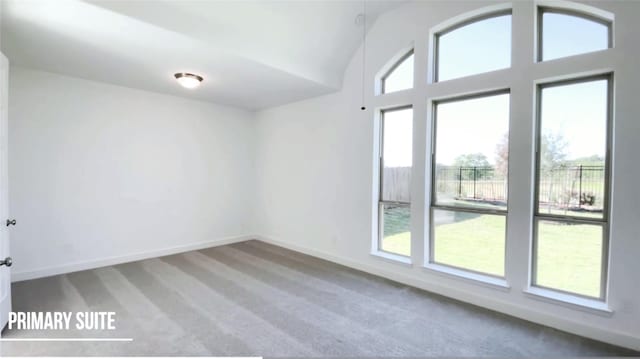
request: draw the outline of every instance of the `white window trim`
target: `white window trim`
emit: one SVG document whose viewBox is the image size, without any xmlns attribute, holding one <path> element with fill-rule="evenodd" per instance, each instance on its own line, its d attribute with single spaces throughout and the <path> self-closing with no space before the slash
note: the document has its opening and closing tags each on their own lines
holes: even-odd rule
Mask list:
<svg viewBox="0 0 640 359">
<path fill-rule="evenodd" d="M 374 249 L 370 254 L 375 257 L 392 263 L 399 264 L 403 264 L 412 267 L 412 261 L 410 257 L 408 257 L 384 251 L 378 249 Z"/>
<path fill-rule="evenodd" d="M 492 288 L 504 291 L 509 291 L 511 287 L 505 278 L 499 278 L 494 276 L 481 274 L 481 273 L 469 271 L 435 263 L 425 263 L 423 267 L 426 270 L 452 277 L 458 279 L 466 280 L 476 284 L 486 285 Z"/>
<path fill-rule="evenodd" d="M 578 13 L 601 19 L 601 20 L 613 23 L 615 22 L 615 14 L 597 7 L 594 7 L 586 4 L 561 0 L 537 0 L 535 3 L 536 8 L 542 7 L 547 8 L 556 9 L 564 11 Z"/>
<path fill-rule="evenodd" d="M 609 307 L 608 303 L 599 300 L 586 298 L 539 287 L 530 286 L 523 291 L 528 297 L 535 299 L 555 304 L 563 305 L 572 309 L 576 309 L 609 317 L 613 315 L 613 310 Z"/>
</svg>

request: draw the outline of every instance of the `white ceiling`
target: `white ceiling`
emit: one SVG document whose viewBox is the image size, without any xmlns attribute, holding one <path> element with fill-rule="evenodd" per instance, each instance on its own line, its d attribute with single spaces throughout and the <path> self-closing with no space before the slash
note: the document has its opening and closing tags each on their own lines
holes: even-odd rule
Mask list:
<svg viewBox="0 0 640 359">
<path fill-rule="evenodd" d="M 126 0 L 2 0 L 2 50 L 13 64 L 136 88 L 188 97 L 250 109 L 266 108 L 335 91 L 340 88 L 344 71 L 362 36 L 362 27 L 355 25 L 355 17 L 362 12 L 362 1 L 222 1 L 158 0 L 148 1 Z M 171 76 L 177 72 L 191 72 L 202 75 L 205 79 L 202 86 L 194 91 L 181 88 Z M 367 1 L 368 26 L 372 24 L 377 16 L 400 5 L 402 1 Z"/>
</svg>

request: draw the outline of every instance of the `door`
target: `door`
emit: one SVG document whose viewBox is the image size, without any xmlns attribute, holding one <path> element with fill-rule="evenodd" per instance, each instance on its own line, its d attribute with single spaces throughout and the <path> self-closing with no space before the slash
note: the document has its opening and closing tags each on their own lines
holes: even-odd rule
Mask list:
<svg viewBox="0 0 640 359">
<path fill-rule="evenodd" d="M 2 330 L 6 324 L 8 319 L 8 315 L 11 310 L 11 278 L 10 273 L 11 259 L 9 255 L 9 222 L 4 222 L 8 218 L 8 173 L 7 158 L 8 128 L 7 114 L 8 96 L 8 72 L 9 64 L 7 58 L 0 52 L 0 265 L 0 330 Z"/>
</svg>

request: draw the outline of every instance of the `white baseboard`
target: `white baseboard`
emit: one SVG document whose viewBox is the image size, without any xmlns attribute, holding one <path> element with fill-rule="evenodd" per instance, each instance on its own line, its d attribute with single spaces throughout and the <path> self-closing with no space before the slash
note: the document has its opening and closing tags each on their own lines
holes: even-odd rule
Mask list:
<svg viewBox="0 0 640 359">
<path fill-rule="evenodd" d="M 389 279 L 394 281 L 475 305 L 506 314 L 532 322 L 581 336 L 634 350 L 640 350 L 640 339 L 629 334 L 613 331 L 607 328 L 598 327 L 559 317 L 537 310 L 475 293 L 419 279 L 408 275 L 404 275 L 382 269 L 375 266 L 313 249 L 304 247 L 280 240 L 275 240 L 273 236 L 255 235 L 254 238 L 264 242 L 339 264 Z"/>
<path fill-rule="evenodd" d="M 60 266 L 55 266 L 20 272 L 12 272 L 11 277 L 12 282 L 16 282 L 62 274 L 108 266 L 169 255 L 223 245 L 244 241 L 255 238 L 255 236 L 246 235 L 240 236 L 227 237 L 208 241 L 193 243 L 166 248 L 135 253 L 121 256 L 116 256 L 86 261 L 80 261 Z"/>
</svg>

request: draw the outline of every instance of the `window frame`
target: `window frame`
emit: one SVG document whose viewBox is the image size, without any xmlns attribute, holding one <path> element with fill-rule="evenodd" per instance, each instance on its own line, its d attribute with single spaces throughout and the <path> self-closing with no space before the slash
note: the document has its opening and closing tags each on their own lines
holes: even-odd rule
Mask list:
<svg viewBox="0 0 640 359">
<path fill-rule="evenodd" d="M 613 21 L 596 15 L 578 10 L 545 6 L 537 6 L 536 24 L 537 28 L 536 33 L 537 38 L 535 43 L 537 48 L 536 55 L 536 62 L 543 62 L 557 60 L 568 57 L 579 56 L 599 51 L 604 51 L 613 48 Z M 546 60 L 543 59 L 543 28 L 544 24 L 543 17 L 545 13 L 566 15 L 576 17 L 603 25 L 607 28 L 607 48 L 605 49 L 593 51 Z"/>
<path fill-rule="evenodd" d="M 383 73 L 379 80 L 380 82 L 380 95 L 388 94 L 386 91 L 386 81 L 389 76 L 407 59 L 415 54 L 415 50 L 416 49 L 412 48 L 403 55 L 387 70 Z M 415 88 L 415 80 L 414 80 L 411 87 L 401 90 L 390 92 L 388 93 L 392 93 L 409 90 Z M 414 59 L 414 65 L 412 71 L 415 79 L 415 65 L 416 67 L 415 56 Z"/>
<path fill-rule="evenodd" d="M 463 271 L 502 280 L 506 280 L 506 263 L 508 223 L 507 219 L 509 206 L 508 205 L 509 199 L 507 196 L 507 205 L 505 210 L 492 208 L 482 208 L 472 207 L 443 205 L 437 204 L 436 166 L 437 128 L 437 111 L 438 105 L 443 104 L 488 97 L 507 94 L 511 94 L 510 88 L 501 89 L 481 92 L 432 100 L 431 103 L 432 118 L 431 125 L 431 153 L 430 194 L 429 213 L 428 218 L 430 223 L 429 227 L 428 250 L 427 263 Z M 505 250 L 503 254 L 504 272 L 502 276 L 461 267 L 435 261 L 435 233 L 434 214 L 435 210 L 442 210 L 454 212 L 459 212 L 472 213 L 484 215 L 496 215 L 503 216 L 505 220 L 504 236 Z M 509 172 L 510 161 L 507 164 L 507 175 Z M 511 112 L 509 108 L 509 117 L 511 117 Z"/>
<path fill-rule="evenodd" d="M 530 275 L 529 286 L 583 298 L 606 302 L 608 281 L 609 265 L 610 227 L 611 175 L 611 161 L 613 126 L 613 105 L 614 95 L 613 90 L 614 80 L 613 71 L 600 74 L 577 77 L 557 81 L 543 82 L 536 83 L 535 104 L 535 139 L 534 144 L 535 148 L 533 193 L 534 197 L 533 204 L 532 237 Z M 606 142 L 605 153 L 604 176 L 603 213 L 602 218 L 594 218 L 541 213 L 539 205 L 540 199 L 540 173 L 541 155 L 542 93 L 545 88 L 549 88 L 591 82 L 600 80 L 607 80 L 607 92 L 606 131 L 605 138 Z M 600 297 L 591 296 L 536 284 L 537 277 L 538 239 L 538 228 L 540 220 L 561 223 L 597 225 L 602 227 L 602 245 L 600 279 Z"/>
<path fill-rule="evenodd" d="M 382 253 L 393 256 L 396 256 L 410 260 L 413 251 L 411 238 L 413 234 L 410 229 L 410 248 L 408 256 L 383 250 L 382 244 L 384 233 L 384 221 L 383 217 L 385 204 L 393 204 L 401 206 L 407 206 L 411 212 L 411 202 L 395 201 L 387 201 L 383 199 L 384 179 L 384 144 L 385 122 L 385 114 L 389 112 L 400 111 L 409 109 L 413 110 L 413 105 L 409 105 L 393 106 L 395 107 L 384 108 L 380 110 L 379 123 L 378 169 L 378 189 L 377 193 L 378 197 L 377 202 L 377 231 L 375 252 Z M 412 138 L 413 136 L 413 125 L 412 127 Z M 412 113 L 412 121 L 413 119 L 413 112 Z"/>
<path fill-rule="evenodd" d="M 499 10 L 485 13 L 478 16 L 474 16 L 438 31 L 433 34 L 433 41 L 434 41 L 432 49 L 433 67 L 433 83 L 441 82 L 439 78 L 440 48 L 440 37 L 456 30 L 471 24 L 496 17 L 504 16 L 508 15 L 512 16 L 511 20 L 513 21 L 513 8 L 507 8 Z M 469 75 L 444 81 L 449 81 L 478 75 L 497 70 L 493 70 Z M 514 52 L 512 47 L 510 53 Z M 511 68 L 512 64 L 507 68 L 507 69 Z M 512 44 L 509 46 L 513 47 Z"/>
<path fill-rule="evenodd" d="M 371 221 L 370 254 L 397 264 L 413 265 L 416 261 L 430 276 L 432 271 L 451 276 L 455 279 L 469 280 L 474 285 L 489 285 L 492 289 L 503 290 L 510 288 L 506 279 L 517 266 L 509 256 L 517 252 L 518 262 L 527 262 L 527 277 L 516 278 L 525 293 L 534 299 L 577 306 L 575 309 L 611 312 L 607 302 L 611 284 L 608 276 L 612 261 L 610 257 L 611 214 L 613 162 L 613 126 L 615 106 L 613 73 L 619 69 L 610 51 L 616 44 L 616 11 L 604 9 L 581 3 L 540 0 L 531 6 L 517 9 L 513 3 L 496 4 L 470 9 L 430 27 L 426 43 L 422 41 L 420 35 L 414 36 L 409 46 L 397 51 L 374 75 L 373 101 L 375 108 L 372 138 L 374 152 L 370 215 Z M 540 114 L 539 103 L 540 86 L 548 85 L 609 75 L 608 89 L 607 144 L 605 182 L 605 200 L 601 221 L 596 224 L 603 234 L 601 288 L 602 302 L 593 297 L 533 284 L 537 269 L 534 265 L 537 245 L 535 241 L 540 220 L 567 222 L 567 217 L 549 218 L 538 217 L 538 202 L 533 209 L 532 204 L 540 200 L 538 193 L 538 158 Z M 527 138 L 528 156 L 518 149 L 518 159 L 512 158 L 508 164 L 508 177 L 517 176 L 518 182 L 509 182 L 508 190 L 529 191 L 525 196 L 508 196 L 507 201 L 516 206 L 500 213 L 500 208 L 480 209 L 462 207 L 434 206 L 437 188 L 435 178 L 435 104 L 475 97 L 489 96 L 496 89 L 503 89 L 510 93 L 509 132 L 520 139 Z M 413 177 L 410 202 L 418 201 L 416 206 L 409 205 L 411 216 L 411 258 L 381 250 L 383 228 L 381 219 L 380 193 L 382 184 L 383 167 L 375 151 L 381 150 L 382 140 L 378 142 L 378 136 L 382 136 L 381 112 L 410 106 L 414 111 L 414 146 L 413 170 L 418 176 Z M 434 208 L 458 212 L 505 215 L 504 275 L 499 277 L 486 273 L 434 262 Z M 511 15 L 511 58 L 509 67 L 467 75 L 448 80 L 438 80 L 441 51 L 441 36 L 473 23 L 504 15 Z M 542 61 L 543 15 L 548 12 L 583 18 L 607 26 L 608 36 L 607 48 L 559 58 L 564 63 L 576 66 L 567 67 L 556 64 L 539 65 Z M 413 52 L 415 57 L 413 87 L 385 98 L 382 83 Z M 513 17 L 516 12 L 529 16 L 528 26 L 531 37 L 524 47 L 514 43 L 516 26 L 524 31 L 524 17 Z M 511 226 L 523 223 L 512 218 L 512 210 L 529 217 L 525 237 L 520 238 Z M 529 118 L 515 123 L 513 116 L 526 110 L 519 107 L 514 110 L 514 105 L 526 105 Z M 521 239 L 527 242 L 528 252 L 514 251 L 513 242 L 518 243 Z M 525 67 L 529 70 L 522 81 L 509 78 Z M 582 61 L 592 56 L 603 60 L 604 66 Z M 529 48 L 530 58 L 513 55 L 517 51 Z M 588 218 L 580 217 L 572 220 L 592 224 Z M 436 83 L 452 80 L 457 83 L 444 86 Z M 511 169 L 516 167 L 521 174 L 512 173 Z M 481 77 L 489 82 L 475 83 Z"/>
</svg>

